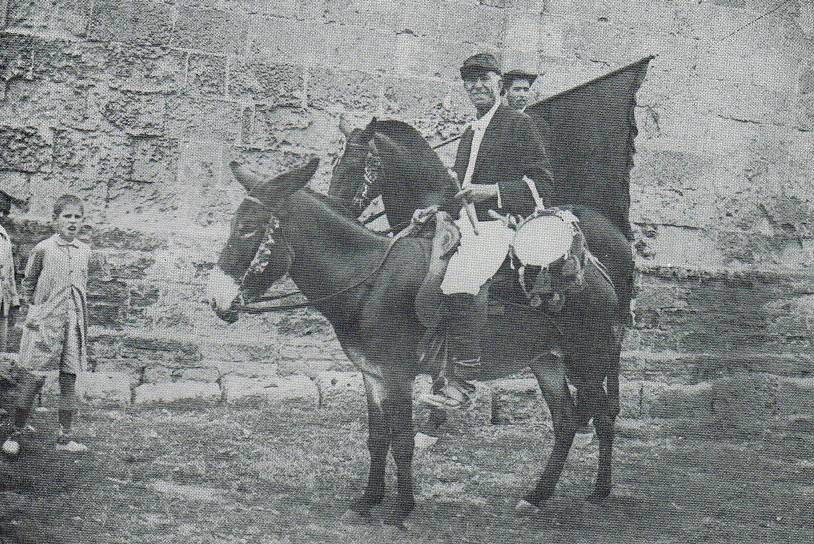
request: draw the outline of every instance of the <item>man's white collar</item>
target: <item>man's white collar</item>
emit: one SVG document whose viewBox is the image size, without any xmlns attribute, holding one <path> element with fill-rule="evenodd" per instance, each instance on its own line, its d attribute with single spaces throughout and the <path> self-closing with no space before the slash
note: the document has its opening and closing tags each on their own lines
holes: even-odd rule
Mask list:
<svg viewBox="0 0 814 544">
<path fill-rule="evenodd" d="M 500 105 L 500 100 L 496 100 L 492 108 L 482 117 L 472 122 L 471 126 L 473 130 L 485 130 L 488 126 L 490 122 L 496 111 Z"/>
</svg>

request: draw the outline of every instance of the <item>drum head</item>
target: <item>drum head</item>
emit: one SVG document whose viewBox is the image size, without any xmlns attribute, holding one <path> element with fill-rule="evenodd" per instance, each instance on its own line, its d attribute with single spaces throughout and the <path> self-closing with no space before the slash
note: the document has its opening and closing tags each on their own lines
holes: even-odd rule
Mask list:
<svg viewBox="0 0 814 544">
<path fill-rule="evenodd" d="M 569 223 L 554 215 L 545 215 L 532 218 L 522 224 L 515 234 L 512 244 L 515 254 L 523 265 L 547 267 L 558 260 L 565 257 L 570 249 L 574 235 L 574 229 Z"/>
</svg>

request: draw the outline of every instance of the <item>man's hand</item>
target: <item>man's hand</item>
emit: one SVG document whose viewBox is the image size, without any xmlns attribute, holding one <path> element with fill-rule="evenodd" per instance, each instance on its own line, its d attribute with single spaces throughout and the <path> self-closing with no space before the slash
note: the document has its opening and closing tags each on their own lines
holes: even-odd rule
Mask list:
<svg viewBox="0 0 814 544">
<path fill-rule="evenodd" d="M 478 203 L 493 198 L 497 198 L 498 194 L 498 184 L 473 184 L 458 192 L 454 197 L 456 199 L 463 202 L 469 202 Z"/>
<path fill-rule="evenodd" d="M 415 210 L 412 217 L 412 223 L 416 224 L 422 224 L 434 216 L 437 211 L 438 211 L 439 207 L 438 205 L 433 205 L 426 208 L 420 208 Z"/>
</svg>

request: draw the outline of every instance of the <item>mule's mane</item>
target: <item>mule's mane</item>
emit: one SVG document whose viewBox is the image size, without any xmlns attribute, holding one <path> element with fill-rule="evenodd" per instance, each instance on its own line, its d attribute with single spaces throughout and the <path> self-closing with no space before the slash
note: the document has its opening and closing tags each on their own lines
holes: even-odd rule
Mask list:
<svg viewBox="0 0 814 544">
<path fill-rule="evenodd" d="M 412 126 L 404 122 L 396 120 L 375 121 L 375 139 L 380 154 L 387 154 L 390 160 L 383 160 L 382 164 L 391 179 L 396 180 L 405 185 L 415 187 L 422 187 L 439 191 L 446 191 L 450 186 L 450 179 L 446 168 L 438 156 L 421 134 Z"/>
</svg>

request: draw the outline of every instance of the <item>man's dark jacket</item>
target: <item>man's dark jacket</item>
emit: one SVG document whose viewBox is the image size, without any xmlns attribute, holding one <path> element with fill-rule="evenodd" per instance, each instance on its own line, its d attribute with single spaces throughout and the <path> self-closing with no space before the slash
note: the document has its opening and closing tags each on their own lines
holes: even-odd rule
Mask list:
<svg viewBox="0 0 814 544">
<path fill-rule="evenodd" d="M 473 184 L 498 184 L 501 197 L 502 208 L 498 208 L 496 197 L 476 204 L 478 220 L 489 220 L 488 209 L 494 209 L 501 213 L 509 213 L 526 216 L 533 212 L 535 203 L 527 185 L 522 179 L 524 175 L 532 179 L 545 202 L 551 193 L 553 178 L 547 153 L 537 127 L 528 115 L 501 104 L 495 112 L 485 132 L 479 151 L 471 180 Z M 468 165 L 474 132 L 469 126 L 461 139 L 457 152 L 454 168 L 462 184 Z"/>
</svg>

